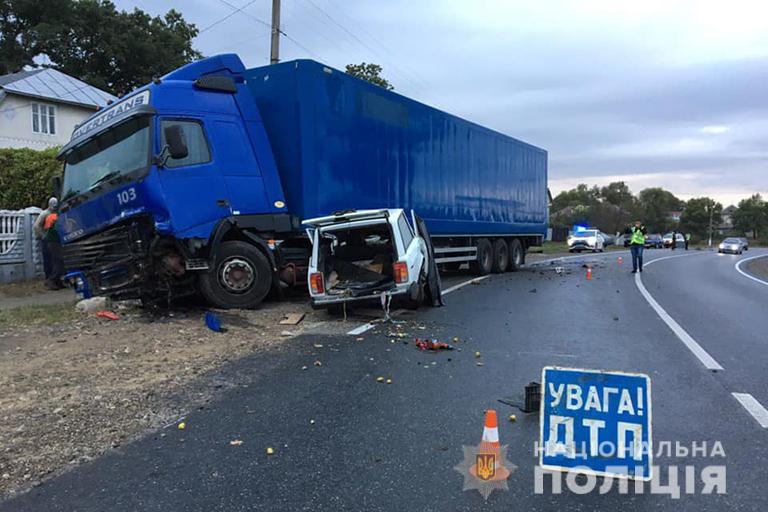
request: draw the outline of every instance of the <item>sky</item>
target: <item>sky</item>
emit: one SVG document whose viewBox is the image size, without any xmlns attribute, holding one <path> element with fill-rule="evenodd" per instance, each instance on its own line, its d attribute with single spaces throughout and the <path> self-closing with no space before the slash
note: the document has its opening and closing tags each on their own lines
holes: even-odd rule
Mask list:
<svg viewBox="0 0 768 512">
<path fill-rule="evenodd" d="M 310 57 L 342 70 L 347 63 L 378 62 L 397 92 L 546 149 L 549 154 L 549 185 L 554 194 L 582 183 L 601 185 L 622 179 L 635 192 L 658 185 L 685 199 L 707 195 L 727 205 L 758 192 L 768 197 L 768 3 L 763 1 L 611 0 L 484 1 L 480 0 L 282 0 L 281 60 Z M 206 55 L 237 52 L 249 68 L 268 64 L 271 0 L 116 0 L 119 9 L 140 8 L 154 15 L 175 8 L 202 30 L 194 45 Z"/>
</svg>

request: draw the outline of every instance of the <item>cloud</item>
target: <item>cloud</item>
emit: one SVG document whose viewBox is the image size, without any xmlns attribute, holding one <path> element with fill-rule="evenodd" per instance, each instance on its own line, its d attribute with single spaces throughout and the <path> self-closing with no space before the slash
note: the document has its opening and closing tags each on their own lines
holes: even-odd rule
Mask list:
<svg viewBox="0 0 768 512">
<path fill-rule="evenodd" d="M 699 0 L 623 2 L 612 0 L 554 0 L 547 2 L 428 0 L 413 2 L 404 0 L 343 2 L 339 0 L 286 0 L 283 4 L 283 29 L 291 38 L 281 40 L 282 58 L 287 59 L 312 57 L 340 69 L 349 62 L 378 62 L 400 93 L 545 148 L 549 151 L 552 188 L 582 182 L 603 184 L 619 177 L 638 187 L 663 185 L 681 196 L 707 194 L 720 197 L 768 191 L 768 96 L 764 91 L 768 78 L 768 4 L 763 2 Z M 253 19 L 270 20 L 269 2 L 258 2 L 201 35 L 195 43 L 206 54 L 237 51 L 249 66 L 266 65 L 269 48 L 269 28 Z M 189 0 L 181 9 L 186 18 L 203 28 L 232 10 L 219 1 Z M 171 8 L 171 2 L 117 0 L 121 9 L 137 6 L 157 15 Z"/>
</svg>

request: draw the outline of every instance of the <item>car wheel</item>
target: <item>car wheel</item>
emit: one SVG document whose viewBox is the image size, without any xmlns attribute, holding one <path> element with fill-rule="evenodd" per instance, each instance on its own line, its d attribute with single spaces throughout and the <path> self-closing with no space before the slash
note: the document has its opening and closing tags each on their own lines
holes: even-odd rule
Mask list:
<svg viewBox="0 0 768 512">
<path fill-rule="evenodd" d="M 491 244 L 488 240 L 483 238 L 478 240 L 476 243 L 477 253 L 476 261 L 471 262 L 471 267 L 474 273 L 478 275 L 486 275 L 491 272 L 493 259 L 493 252 Z"/>
<path fill-rule="evenodd" d="M 209 270 L 200 276 L 198 285 L 201 295 L 212 305 L 219 308 L 253 308 L 259 305 L 267 295 L 272 285 L 272 276 L 270 263 L 264 254 L 254 246 L 248 243 L 240 241 L 229 241 L 221 244 L 216 252 L 213 264 Z"/>
<path fill-rule="evenodd" d="M 507 270 L 509 263 L 509 248 L 505 240 L 501 239 L 498 239 L 493 242 L 493 256 L 492 273 L 502 273 Z"/>
<path fill-rule="evenodd" d="M 417 310 L 424 302 L 426 294 L 425 295 L 426 281 L 426 276 L 423 271 L 421 271 L 419 277 L 416 287 L 415 296 L 408 296 L 405 301 L 404 306 L 406 309 L 413 310 Z"/>
</svg>

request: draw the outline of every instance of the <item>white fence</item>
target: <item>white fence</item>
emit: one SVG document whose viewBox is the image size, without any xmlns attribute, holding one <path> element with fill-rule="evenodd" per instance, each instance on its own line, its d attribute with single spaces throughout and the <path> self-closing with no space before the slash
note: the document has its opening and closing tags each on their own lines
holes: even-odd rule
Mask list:
<svg viewBox="0 0 768 512">
<path fill-rule="evenodd" d="M 39 242 L 34 236 L 32 227 L 36 218 L 40 213 L 42 209 L 35 207 L 17 211 L 0 210 L 0 283 L 27 280 L 42 276 L 43 272 L 41 248 Z"/>
</svg>

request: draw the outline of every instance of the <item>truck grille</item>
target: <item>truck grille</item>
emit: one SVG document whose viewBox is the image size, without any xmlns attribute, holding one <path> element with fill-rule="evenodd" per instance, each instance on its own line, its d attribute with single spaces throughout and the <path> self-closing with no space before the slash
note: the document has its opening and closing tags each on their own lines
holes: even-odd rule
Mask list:
<svg viewBox="0 0 768 512">
<path fill-rule="evenodd" d="M 131 257 L 140 257 L 144 255 L 148 247 L 147 226 L 148 219 L 137 219 L 83 239 L 68 243 L 62 247 L 65 267 L 68 271 L 75 270 L 88 271 L 122 261 Z"/>
</svg>

